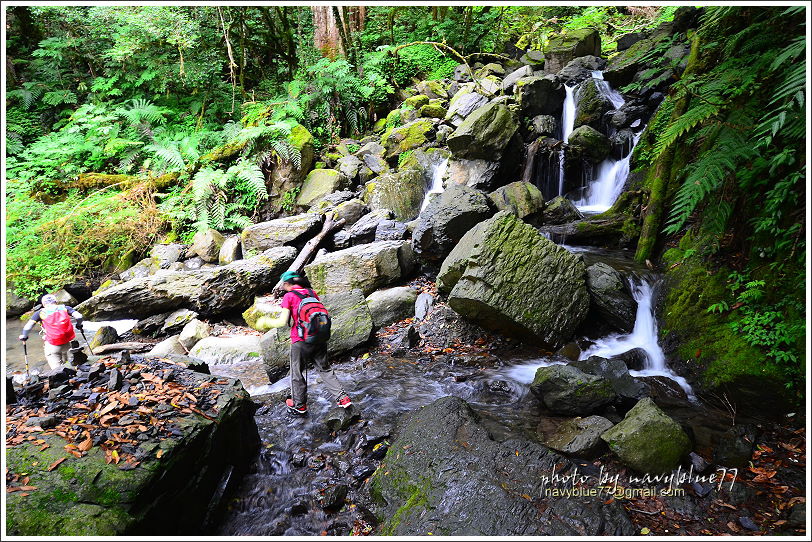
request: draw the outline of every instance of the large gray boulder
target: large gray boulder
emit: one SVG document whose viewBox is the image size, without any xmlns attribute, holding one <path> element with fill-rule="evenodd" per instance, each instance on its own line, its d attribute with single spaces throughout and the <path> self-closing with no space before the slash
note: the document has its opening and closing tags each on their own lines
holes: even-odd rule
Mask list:
<svg viewBox="0 0 812 542">
<path fill-rule="evenodd" d="M 524 117 L 533 117 L 537 115 L 547 115 L 560 116 L 565 98 L 565 88 L 557 76 L 549 74 L 541 77 L 531 76 L 516 80 L 514 94 Z"/>
<path fill-rule="evenodd" d="M 293 261 L 297 251 L 292 247 L 276 247 L 254 257 L 236 261 L 229 265 L 195 271 L 168 271 L 150 277 L 138 278 L 108 288 L 75 307 L 89 320 L 110 320 L 126 318 L 145 318 L 152 315 L 187 307 L 205 316 L 216 315 L 238 309 L 243 310 L 251 305 L 256 294 L 268 289 L 278 281 L 280 275 Z"/>
<path fill-rule="evenodd" d="M 337 232 L 333 236 L 333 241 L 336 249 L 345 249 L 353 246 L 371 243 L 375 240 L 375 236 L 378 226 L 381 222 L 392 218 L 393 214 L 389 209 L 376 209 L 362 216 L 353 224 L 348 228 L 343 229 Z"/>
<path fill-rule="evenodd" d="M 518 80 L 524 77 L 529 77 L 533 75 L 533 69 L 529 65 L 525 65 L 513 71 L 504 77 L 502 84 L 502 89 L 509 92 Z"/>
<path fill-rule="evenodd" d="M 303 207 L 308 207 L 325 196 L 331 193 L 347 189 L 351 186 L 351 178 L 334 169 L 315 169 L 309 172 L 296 199 L 296 204 Z M 349 157 L 359 163 L 361 161 L 354 157 Z"/>
<path fill-rule="evenodd" d="M 539 368 L 530 387 L 531 391 L 540 397 L 545 406 L 554 413 L 573 416 L 581 416 L 590 414 L 614 401 L 616 396 L 611 384 L 607 379 L 598 376 L 590 375 L 571 365 L 553 365 Z"/>
<path fill-rule="evenodd" d="M 570 87 L 585 80 L 592 77 L 594 71 L 601 70 L 606 66 L 606 60 L 596 56 L 589 55 L 580 57 L 574 59 L 558 72 L 558 77 Z"/>
<path fill-rule="evenodd" d="M 376 291 L 369 295 L 366 299 L 374 324 L 376 328 L 381 328 L 393 323 L 415 315 L 415 303 L 419 292 L 414 288 L 403 286 Z"/>
<path fill-rule="evenodd" d="M 412 272 L 415 263 L 413 251 L 408 241 L 380 241 L 364 245 L 361 245 L 319 256 L 310 264 L 305 267 L 305 273 L 316 291 L 320 294 L 351 291 L 358 288 L 367 295 L 380 288 L 402 280 Z"/>
<path fill-rule="evenodd" d="M 620 272 L 602 261 L 587 267 L 587 286 L 593 304 L 603 319 L 620 331 L 629 333 L 633 329 L 636 316 L 637 304 L 633 298 Z"/>
<path fill-rule="evenodd" d="M 618 396 L 626 402 L 631 401 L 633 403 L 647 395 L 647 385 L 631 376 L 628 369 L 622 360 L 617 358 L 606 359 L 598 356 L 592 356 L 586 359 L 571 362 L 570 366 L 575 367 L 588 374 L 601 377 L 607 379 Z"/>
<path fill-rule="evenodd" d="M 318 232 L 321 226 L 322 218 L 318 213 L 306 213 L 254 224 L 243 230 L 240 236 L 244 253 L 259 252 L 284 245 L 301 246 L 310 238 Z"/>
<path fill-rule="evenodd" d="M 560 487 L 549 481 L 553 472 L 570 472 L 574 466 L 569 460 L 537 443 L 515 437 L 504 441 L 494 440 L 466 402 L 456 397 L 445 397 L 401 417 L 396 435 L 383 461 L 369 482 L 370 495 L 377 506 L 374 511 L 382 522 L 380 534 L 411 536 L 433 533 L 454 536 L 565 536 L 634 535 L 636 531 L 619 501 L 584 497 L 564 498 L 546 495 L 547 490 Z"/>
<path fill-rule="evenodd" d="M 473 227 L 494 214 L 488 199 L 481 191 L 466 186 L 453 184 L 446 189 L 439 197 L 435 197 L 420 214 L 419 221 L 413 233 L 413 245 L 415 253 L 422 259 L 436 261 L 444 258 L 459 240 Z"/>
<path fill-rule="evenodd" d="M 561 196 L 557 196 L 546 203 L 543 213 L 543 223 L 553 225 L 563 224 L 583 219 L 583 215 L 568 198 Z"/>
<path fill-rule="evenodd" d="M 438 289 L 449 296 L 449 304 L 455 311 L 487 328 L 516 336 L 530 342 L 534 341 L 557 347 L 565 343 L 585 317 L 589 307 L 589 296 L 586 286 L 586 271 L 582 260 L 544 237 L 534 228 L 506 211 L 501 211 L 490 219 L 480 223 L 466 233 L 442 264 L 437 280 Z"/>
<path fill-rule="evenodd" d="M 559 35 L 551 37 L 544 49 L 545 63 L 545 71 L 555 73 L 559 71 L 575 58 L 588 55 L 595 56 L 601 56 L 601 44 L 599 31 L 591 28 L 584 28 L 568 31 Z"/>
<path fill-rule="evenodd" d="M 218 260 L 219 252 L 225 238 L 217 231 L 213 229 L 197 232 L 194 236 L 191 246 L 188 251 L 188 255 L 197 255 L 204 261 L 210 263 L 216 263 Z"/>
<path fill-rule="evenodd" d="M 607 447 L 601 438 L 602 434 L 611 428 L 615 424 L 600 416 L 594 415 L 583 418 L 576 418 L 567 420 L 561 424 L 552 432 L 544 436 L 543 441 L 544 445 L 552 449 L 571 456 L 589 459 L 596 457 Z"/>
<path fill-rule="evenodd" d="M 541 221 L 541 215 L 544 205 L 544 199 L 540 190 L 534 185 L 528 182 L 516 181 L 498 189 L 488 194 L 488 197 L 498 211 L 508 211 L 528 223 L 536 223 Z"/>
<path fill-rule="evenodd" d="M 480 159 L 451 159 L 448 164 L 447 169 L 447 185 L 458 184 L 481 190 L 487 190 L 492 186 L 500 168 L 500 163 L 495 161 Z"/>
<path fill-rule="evenodd" d="M 328 355 L 337 355 L 347 352 L 369 340 L 373 327 L 372 317 L 362 291 L 355 290 L 323 295 L 321 299 L 331 316 L 331 337 L 328 343 Z M 271 382 L 275 382 L 285 376 L 289 368 L 290 327 L 273 328 L 263 335 L 260 344 L 264 367 Z"/>
<path fill-rule="evenodd" d="M 497 103 L 489 103 L 470 114 L 449 137 L 447 143 L 454 157 L 470 159 L 485 159 L 499 162 L 506 147 L 518 129 L 518 125 L 514 116 L 505 105 Z"/>
<path fill-rule="evenodd" d="M 382 175 L 367 183 L 364 195 L 364 201 L 372 210 L 387 209 L 391 210 L 397 219 L 403 221 L 411 220 L 419 214 L 422 202 L 427 188 L 424 176 L 420 170 L 410 168 Z"/>
<path fill-rule="evenodd" d="M 675 469 L 682 459 L 690 450 L 691 442 L 679 424 L 667 415 L 649 398 L 644 398 L 629 411 L 621 422 L 603 434 L 602 438 L 619 458 L 622 463 L 641 473 L 659 474 Z"/>
<path fill-rule="evenodd" d="M 386 159 L 391 160 L 406 151 L 413 150 L 426 144 L 433 138 L 436 132 L 435 125 L 431 119 L 423 118 L 419 118 L 399 127 L 393 129 L 385 133 L 382 138 L 382 144 L 386 149 Z"/>
<path fill-rule="evenodd" d="M 468 83 L 461 86 L 450 101 L 445 120 L 457 128 L 471 113 L 485 105 L 488 101 L 487 97 L 475 91 L 476 86 L 472 83 Z"/>
<path fill-rule="evenodd" d="M 203 360 L 210 364 L 229 364 L 256 361 L 261 359 L 260 337 L 253 335 L 221 337 L 208 336 L 196 342 L 189 352 L 190 356 Z"/>
<path fill-rule="evenodd" d="M 34 306 L 34 300 L 23 298 L 15 293 L 11 284 L 9 284 L 6 290 L 6 306 L 5 308 L 7 317 L 14 317 L 22 315 Z"/>
</svg>

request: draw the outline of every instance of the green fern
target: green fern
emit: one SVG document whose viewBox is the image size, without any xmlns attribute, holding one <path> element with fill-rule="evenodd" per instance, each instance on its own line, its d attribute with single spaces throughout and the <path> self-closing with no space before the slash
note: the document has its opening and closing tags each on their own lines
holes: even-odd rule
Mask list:
<svg viewBox="0 0 812 542">
<path fill-rule="evenodd" d="M 667 148 L 674 144 L 677 140 L 681 136 L 695 128 L 703 122 L 718 114 L 721 108 L 720 105 L 707 102 L 701 102 L 693 107 L 677 118 L 667 126 L 658 139 L 654 147 L 654 158 L 658 157 Z"/>
</svg>

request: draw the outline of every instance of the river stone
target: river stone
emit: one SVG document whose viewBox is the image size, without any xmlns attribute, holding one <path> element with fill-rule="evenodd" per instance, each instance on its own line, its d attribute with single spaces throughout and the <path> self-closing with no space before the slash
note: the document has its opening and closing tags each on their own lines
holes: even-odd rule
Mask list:
<svg viewBox="0 0 812 542">
<path fill-rule="evenodd" d="M 619 331 L 630 333 L 633 329 L 636 317 L 637 304 L 630 293 L 621 273 L 602 261 L 587 267 L 587 286 L 593 304 L 604 319 Z"/>
<path fill-rule="evenodd" d="M 528 182 L 516 181 L 498 189 L 488 194 L 488 197 L 498 211 L 506 211 L 529 223 L 533 223 L 541 220 L 541 214 L 544 204 L 544 199 L 540 190 L 534 185 Z"/>
<path fill-rule="evenodd" d="M 178 338 L 179 343 L 188 351 L 201 340 L 211 335 L 211 331 L 212 327 L 207 323 L 201 321 L 195 318 L 187 323 L 183 328 Z"/>
<path fill-rule="evenodd" d="M 488 101 L 487 97 L 475 91 L 476 87 L 474 83 L 466 83 L 460 87 L 451 99 L 449 105 L 445 120 L 456 127 L 467 117 L 474 111 L 485 105 Z"/>
<path fill-rule="evenodd" d="M 336 249 L 343 249 L 358 245 L 367 244 L 375 241 L 375 236 L 378 224 L 382 221 L 392 218 L 393 214 L 389 209 L 376 209 L 364 215 L 354 224 L 348 229 L 344 229 L 334 234 L 334 244 Z"/>
<path fill-rule="evenodd" d="M 540 77 L 534 76 L 522 78 L 516 81 L 514 89 L 514 97 L 519 106 L 523 116 L 532 117 L 539 115 L 551 115 L 560 116 L 565 98 L 565 89 L 558 77 L 551 74 Z"/>
<path fill-rule="evenodd" d="M 594 415 L 583 418 L 577 418 L 565 421 L 556 428 L 555 432 L 543 439 L 544 445 L 554 450 L 576 457 L 592 459 L 599 455 L 605 448 L 605 444 L 601 439 L 601 435 L 615 424 L 600 416 Z"/>
<path fill-rule="evenodd" d="M 506 146 L 518 129 L 518 125 L 512 113 L 505 105 L 495 103 L 485 105 L 469 115 L 449 137 L 447 141 L 448 146 L 454 156 L 459 158 L 474 159 L 483 159 L 499 161 Z"/>
<path fill-rule="evenodd" d="M 494 62 L 486 64 L 475 73 L 476 77 L 483 78 L 489 75 L 495 75 L 502 78 L 505 74 L 505 68 L 500 64 Z"/>
<path fill-rule="evenodd" d="M 128 281 L 135 278 L 142 278 L 147 277 L 154 273 L 155 269 L 154 269 L 152 260 L 149 257 L 141 260 L 133 266 L 119 273 L 119 278 L 124 281 Z"/>
<path fill-rule="evenodd" d="M 408 228 L 406 223 L 393 220 L 382 220 L 377 225 L 375 233 L 375 241 L 402 240 L 408 238 Z"/>
<path fill-rule="evenodd" d="M 199 340 L 189 352 L 190 356 L 201 359 L 210 364 L 229 364 L 253 361 L 257 361 L 261 358 L 260 337 L 252 335 L 241 336 L 219 337 L 209 336 Z"/>
<path fill-rule="evenodd" d="M 582 159 L 594 164 L 598 163 L 605 159 L 610 154 L 611 148 L 611 142 L 607 137 L 590 126 L 584 125 L 577 128 L 572 132 L 569 138 L 566 151 L 568 160 L 578 160 Z"/>
<path fill-rule="evenodd" d="M 387 209 L 392 211 L 395 218 L 401 221 L 406 221 L 415 218 L 419 213 L 426 190 L 426 182 L 421 170 L 409 168 L 394 172 L 384 174 L 367 183 L 364 195 L 364 201 L 372 210 Z"/>
<path fill-rule="evenodd" d="M 570 363 L 570 366 L 575 367 L 588 374 L 599 376 L 608 380 L 616 394 L 622 399 L 636 403 L 637 400 L 647 396 L 647 387 L 641 382 L 631 376 L 625 364 L 617 358 L 607 359 L 597 356 L 592 356 L 584 360 L 580 360 Z"/>
<path fill-rule="evenodd" d="M 372 317 L 361 289 L 324 295 L 321 299 L 331 316 L 331 337 L 328 343 L 328 353 L 332 356 L 347 352 L 369 340 L 373 330 Z M 290 327 L 272 328 L 262 336 L 260 343 L 263 364 L 271 384 L 284 377 L 289 368 Z"/>
<path fill-rule="evenodd" d="M 663 376 L 644 376 L 636 379 L 647 387 L 647 394 L 660 408 L 681 408 L 686 407 L 695 408 L 690 402 L 685 391 L 681 388 L 677 382 L 670 378 Z"/>
<path fill-rule="evenodd" d="M 369 295 L 366 299 L 375 327 L 380 328 L 385 327 L 392 323 L 414 316 L 415 304 L 418 295 L 418 291 L 410 287 L 402 286 L 376 291 Z"/>
<path fill-rule="evenodd" d="M 759 435 L 755 426 L 748 424 L 737 424 L 724 433 L 720 438 L 714 449 L 713 460 L 715 464 L 723 467 L 744 469 L 752 459 L 753 452 L 755 451 L 756 442 Z"/>
<path fill-rule="evenodd" d="M 268 325 L 268 320 L 278 318 L 283 310 L 275 297 L 271 295 L 265 296 L 257 296 L 251 306 L 242 313 L 243 318 L 248 326 L 260 332 L 267 332 L 270 328 Z"/>
<path fill-rule="evenodd" d="M 179 309 L 169 314 L 161 328 L 161 333 L 170 334 L 180 332 L 186 324 L 199 316 L 197 312 L 183 308 L 184 309 Z"/>
<path fill-rule="evenodd" d="M 326 413 L 323 421 L 329 432 L 335 432 L 346 429 L 361 418 L 360 412 L 354 404 L 347 408 L 335 407 Z M 335 503 L 331 506 L 322 506 L 329 509 L 339 503 Z M 344 494 L 346 497 L 346 486 L 344 486 Z M 343 505 L 343 497 L 339 500 Z M 333 499 L 325 499 L 328 503 Z"/>
<path fill-rule="evenodd" d="M 518 80 L 524 77 L 528 77 L 533 75 L 532 67 L 525 65 L 515 70 L 506 76 L 505 77 L 502 82 L 502 90 L 506 91 L 510 91 L 511 87 L 513 87 Z"/>
<path fill-rule="evenodd" d="M 6 466 L 14 473 L 25 472 L 36 491 L 9 493 L 6 497 L 5 534 L 14 537 L 23 536 L 129 538 L 144 536 L 163 538 L 184 535 L 200 535 L 210 518 L 209 514 L 225 505 L 220 492 L 224 480 L 242 478 L 258 452 L 260 441 L 254 417 L 255 406 L 239 381 L 231 379 L 209 382 L 211 376 L 167 364 L 190 389 L 205 385 L 219 392 L 213 408 L 206 410 L 212 419 L 194 414 L 174 420 L 179 434 L 161 441 L 147 441 L 138 447 L 140 462 L 137 468 L 122 470 L 127 464 L 106 461 L 103 449 L 95 444 L 81 459 L 65 454 L 65 440 L 56 434 L 38 433 L 39 443 L 27 441 L 5 449 Z M 64 420 L 66 413 L 57 410 L 51 414 Z M 49 466 L 58 463 L 60 467 L 49 470 Z"/>
<path fill-rule="evenodd" d="M 573 86 L 593 76 L 594 71 L 602 70 L 606 65 L 606 60 L 596 56 L 589 55 L 580 57 L 574 59 L 558 72 L 558 77 L 569 86 Z"/>
<path fill-rule="evenodd" d="M 414 268 L 414 255 L 409 241 L 381 241 L 363 245 L 361 245 L 319 256 L 303 269 L 314 288 L 319 294 L 349 291 L 358 288 L 367 295 L 380 288 L 405 279 Z"/>
<path fill-rule="evenodd" d="M 179 339 L 180 335 L 174 335 L 156 344 L 146 355 L 159 356 L 169 354 L 185 354 L 189 351 L 184 348 Z"/>
<path fill-rule="evenodd" d="M 455 311 L 487 328 L 530 341 L 540 341 L 556 348 L 568 340 L 585 317 L 589 307 L 589 297 L 585 281 L 586 275 L 583 260 L 545 238 L 531 226 L 526 224 L 508 212 L 501 211 L 492 218 L 480 223 L 466 233 L 442 264 L 437 280 L 438 291 L 449 296 L 449 304 Z"/>
<path fill-rule="evenodd" d="M 362 216 L 367 213 L 369 209 L 367 207 L 361 200 L 355 198 L 343 202 L 337 205 L 333 211 L 335 220 L 339 220 L 343 219 L 345 221 L 344 228 L 348 228 L 358 222 Z"/>
<path fill-rule="evenodd" d="M 575 98 L 576 102 L 575 113 L 574 127 L 577 128 L 581 126 L 588 125 L 597 130 L 601 129 L 604 114 L 615 108 L 612 102 L 599 90 L 597 80 L 592 77 L 579 85 L 575 91 Z"/>
<path fill-rule="evenodd" d="M 543 223 L 555 225 L 567 223 L 583 219 L 583 215 L 568 198 L 561 196 L 557 196 L 546 203 L 543 213 Z"/>
<path fill-rule="evenodd" d="M 420 118 L 404 125 L 393 129 L 384 134 L 382 138 L 382 145 L 387 149 L 386 159 L 390 160 L 404 152 L 415 149 L 422 146 L 434 137 L 435 131 L 434 123 L 430 120 L 425 118 Z"/>
<path fill-rule="evenodd" d="M 305 213 L 297 215 L 254 224 L 243 230 L 241 234 L 241 239 L 244 252 L 260 252 L 272 248 L 288 245 L 298 246 L 302 245 L 320 230 L 322 218 L 319 214 Z"/>
<path fill-rule="evenodd" d="M 373 173 L 378 174 L 382 174 L 386 172 L 389 168 L 388 164 L 384 158 L 375 154 L 370 153 L 363 156 L 364 163 Z"/>
<path fill-rule="evenodd" d="M 434 303 L 434 297 L 430 294 L 426 292 L 422 292 L 417 297 L 415 301 L 414 312 L 416 320 L 421 320 L 425 318 L 432 307 Z"/>
<path fill-rule="evenodd" d="M 141 336 L 154 338 L 160 335 L 164 323 L 171 313 L 167 312 L 153 315 L 139 320 L 136 324 L 130 331 L 132 334 Z"/>
<path fill-rule="evenodd" d="M 649 398 L 644 398 L 637 403 L 626 415 L 622 421 L 606 432 L 601 437 L 618 457 L 623 464 L 641 473 L 658 474 L 665 473 L 675 468 L 690 450 L 690 440 L 678 423 L 668 416 Z"/>
<path fill-rule="evenodd" d="M 359 174 L 364 165 L 363 161 L 359 158 L 353 155 L 347 155 L 338 160 L 336 166 L 342 177 L 348 181 L 350 185 L 355 184 Z"/>
<path fill-rule="evenodd" d="M 445 303 L 435 302 L 426 315 L 417 325 L 418 339 L 422 338 L 441 348 L 451 347 L 455 345 L 473 345 L 478 340 L 487 335 L 486 330 L 464 318 Z"/>
<path fill-rule="evenodd" d="M 208 229 L 204 231 L 200 231 L 195 234 L 191 245 L 188 251 L 189 255 L 197 255 L 204 261 L 210 263 L 218 261 L 219 252 L 225 238 L 217 231 L 213 229 Z"/>
<path fill-rule="evenodd" d="M 193 310 L 204 316 L 216 316 L 236 309 L 243 310 L 251 304 L 255 295 L 266 290 L 278 281 L 280 274 L 289 267 L 296 255 L 296 249 L 292 247 L 277 247 L 250 258 L 236 261 L 229 265 L 195 271 L 170 271 L 146 278 L 137 278 L 109 288 L 85 301 L 76 307 L 88 320 L 112 320 L 126 318 L 142 318 L 159 313 L 185 308 Z"/>
<path fill-rule="evenodd" d="M 452 184 L 438 197 L 433 198 L 420 215 L 419 222 L 412 235 L 414 251 L 421 259 L 437 261 L 445 257 L 459 240 L 473 227 L 493 214 L 489 201 L 485 194 L 476 189 L 461 185 Z"/>
<path fill-rule="evenodd" d="M 611 384 L 608 380 L 602 377 L 587 374 L 572 365 L 552 365 L 539 368 L 530 387 L 531 391 L 540 397 L 545 406 L 554 413 L 573 416 L 587 415 L 613 402 L 616 397 Z"/>
<path fill-rule="evenodd" d="M 640 348 L 635 348 L 616 355 L 611 359 L 617 359 L 623 362 L 629 370 L 642 370 L 647 366 L 648 355 L 644 349 Z"/>
<path fill-rule="evenodd" d="M 6 304 L 5 308 L 7 317 L 16 317 L 21 315 L 30 310 L 34 305 L 34 300 L 23 298 L 15 293 L 11 284 L 10 283 L 6 289 Z"/>
<path fill-rule="evenodd" d="M 176 243 L 171 243 L 169 244 L 162 244 L 154 245 L 150 252 L 150 257 L 157 266 L 158 268 L 165 269 L 169 267 L 169 265 L 180 261 L 186 256 L 187 249 L 187 245 Z"/>
<path fill-rule="evenodd" d="M 491 187 L 500 167 L 500 162 L 481 159 L 450 159 L 448 165 L 447 174 L 448 180 L 446 184 L 457 184 L 464 185 L 481 190 L 485 190 Z"/>
<path fill-rule="evenodd" d="M 399 421 L 399 429 L 385 458 L 369 482 L 370 495 L 377 506 L 375 513 L 384 521 L 379 532 L 386 535 L 423 535 L 428 532 L 452 536 L 504 536 L 631 535 L 637 532 L 617 500 L 575 497 L 570 499 L 545 496 L 545 490 L 557 486 L 546 483 L 552 473 L 570 469 L 572 465 L 569 460 L 537 443 L 514 437 L 502 442 L 494 440 L 465 401 L 456 397 L 445 397 L 405 415 Z"/>
<path fill-rule="evenodd" d="M 550 38 L 543 50 L 545 58 L 545 70 L 555 74 L 575 58 L 588 55 L 601 56 L 601 43 L 599 31 L 591 28 L 581 28 L 583 29 L 570 30 Z"/>
<path fill-rule="evenodd" d="M 119 342 L 119 336 L 115 328 L 111 326 L 100 326 L 88 344 L 90 349 L 93 350 L 101 346 L 114 343 Z"/>
<path fill-rule="evenodd" d="M 226 237 L 221 248 L 218 257 L 218 261 L 220 265 L 226 265 L 232 263 L 237 260 L 242 258 L 240 239 L 237 235 Z"/>
</svg>

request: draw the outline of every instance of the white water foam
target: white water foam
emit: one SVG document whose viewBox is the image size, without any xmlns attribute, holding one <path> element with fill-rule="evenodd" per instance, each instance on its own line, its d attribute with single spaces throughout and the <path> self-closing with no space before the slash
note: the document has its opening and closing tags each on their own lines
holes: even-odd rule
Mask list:
<svg viewBox="0 0 812 542">
<path fill-rule="evenodd" d="M 448 157 L 441 162 L 437 163 L 432 166 L 432 180 L 429 189 L 426 193 L 419 212 L 422 213 L 430 201 L 430 195 L 437 193 L 442 193 L 444 189 L 443 184 L 443 179 L 448 163 Z"/>
<path fill-rule="evenodd" d="M 619 160 L 609 157 L 599 164 L 596 179 L 589 186 L 584 198 L 575 202 L 574 205 L 583 213 L 600 213 L 609 209 L 615 202 L 622 192 L 630 171 L 630 161 L 632 153 L 641 135 L 635 133 L 631 149 L 625 157 Z"/>
<path fill-rule="evenodd" d="M 565 98 L 562 110 L 561 127 L 562 125 L 562 141 L 566 143 L 574 128 L 576 103 L 574 93 L 574 86 L 570 87 L 564 84 L 565 90 Z M 564 181 L 564 171 L 565 157 L 563 145 L 559 153 L 559 177 L 558 196 L 563 195 Z"/>
</svg>

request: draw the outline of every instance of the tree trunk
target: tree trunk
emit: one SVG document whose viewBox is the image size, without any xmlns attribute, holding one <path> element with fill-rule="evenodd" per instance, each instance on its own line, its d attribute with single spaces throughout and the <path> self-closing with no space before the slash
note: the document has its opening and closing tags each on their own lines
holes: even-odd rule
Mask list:
<svg viewBox="0 0 812 542">
<path fill-rule="evenodd" d="M 339 30 L 339 22 L 337 21 L 334 13 L 335 9 L 329 6 L 315 6 L 311 6 L 313 15 L 314 37 L 314 47 L 322 52 L 323 55 L 334 60 L 341 49 Z"/>
</svg>

